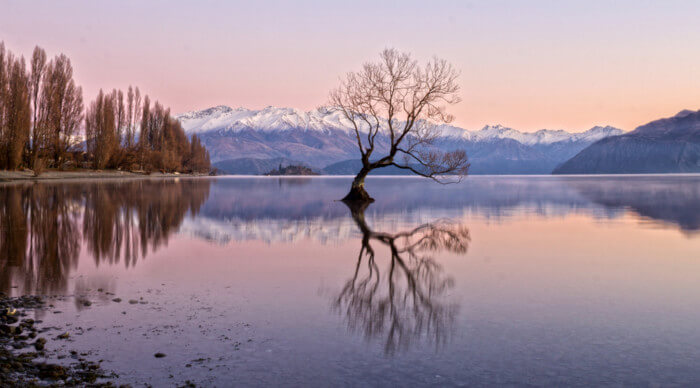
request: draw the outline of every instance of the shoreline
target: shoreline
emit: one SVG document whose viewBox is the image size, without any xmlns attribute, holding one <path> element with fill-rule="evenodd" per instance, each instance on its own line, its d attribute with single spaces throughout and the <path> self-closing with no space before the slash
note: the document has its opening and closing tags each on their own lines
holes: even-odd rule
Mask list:
<svg viewBox="0 0 700 388">
<path fill-rule="evenodd" d="M 34 174 L 31 170 L 17 171 L 12 171 L 2 170 L 0 173 L 0 183 L 23 181 L 69 180 L 94 179 L 114 179 L 118 178 L 125 179 L 169 178 L 190 177 L 209 177 L 209 174 L 173 173 L 164 173 L 156 172 L 149 174 L 141 172 L 134 172 L 114 170 L 85 170 L 63 171 L 46 171 L 38 176 L 34 176 Z"/>
<path fill-rule="evenodd" d="M 45 327 L 42 320 L 30 318 L 32 312 L 53 310 L 53 304 L 46 303 L 53 299 L 34 295 L 26 295 L 15 297 L 9 297 L 0 292 L 0 380 L 9 387 L 34 386 L 112 386 L 112 380 L 118 376 L 101 368 L 102 360 L 94 361 L 86 358 L 89 354 L 72 350 L 69 352 L 61 346 L 61 342 L 70 340 L 71 332 L 55 335 L 63 331 L 58 327 Z M 54 300 L 66 297 L 53 297 Z"/>
<path fill-rule="evenodd" d="M 135 172 L 115 170 L 85 170 L 62 171 L 52 170 L 43 172 L 40 176 L 34 176 L 33 171 L 29 170 L 16 171 L 0 170 L 0 183 L 43 181 L 59 181 L 103 179 L 153 179 L 176 178 L 212 177 L 227 178 L 265 178 L 269 179 L 280 178 L 298 179 L 302 178 L 353 178 L 355 175 L 258 175 L 236 174 L 218 174 L 213 176 L 208 174 L 190 173 L 167 173 L 155 172 L 148 174 L 141 172 Z M 670 177 L 679 176 L 696 176 L 700 173 L 648 173 L 644 174 L 569 174 L 517 174 L 505 175 L 497 174 L 470 174 L 467 179 L 494 178 L 511 178 L 515 177 L 524 178 L 554 178 L 621 177 L 666 176 Z M 369 175 L 367 179 L 380 178 L 399 178 L 408 179 L 421 177 L 409 175 Z"/>
</svg>

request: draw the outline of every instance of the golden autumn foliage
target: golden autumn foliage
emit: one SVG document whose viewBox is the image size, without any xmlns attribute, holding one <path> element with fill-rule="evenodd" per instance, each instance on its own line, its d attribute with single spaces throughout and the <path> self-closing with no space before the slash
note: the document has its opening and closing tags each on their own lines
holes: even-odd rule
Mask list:
<svg viewBox="0 0 700 388">
<path fill-rule="evenodd" d="M 189 139 L 178 121 L 170 116 L 170 111 L 157 102 L 152 106 L 148 95 L 142 99 L 139 88 L 129 87 L 126 93 L 118 89 L 106 94 L 101 90 L 88 107 L 84 110 L 82 88 L 75 83 L 70 58 L 61 54 L 48 61 L 45 50 L 35 47 L 29 67 L 22 56 L 17 58 L 0 43 L 0 169 L 32 168 L 37 176 L 43 168 L 77 168 L 112 169 L 193 173 L 208 173 L 211 168 L 208 152 L 196 136 Z"/>
</svg>

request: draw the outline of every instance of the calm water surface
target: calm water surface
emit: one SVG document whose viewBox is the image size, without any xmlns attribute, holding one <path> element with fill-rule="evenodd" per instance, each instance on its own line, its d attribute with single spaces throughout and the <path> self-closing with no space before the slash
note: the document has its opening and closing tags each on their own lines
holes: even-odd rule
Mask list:
<svg viewBox="0 0 700 388">
<path fill-rule="evenodd" d="M 548 177 L 470 177 L 460 184 L 441 186 L 425 180 L 401 177 L 368 179 L 367 188 L 377 201 L 365 209 L 350 209 L 338 201 L 349 187 L 349 178 L 244 178 L 20 183 L 0 184 L 0 291 L 9 294 L 66 295 L 51 311 L 39 313 L 45 324 L 71 333 L 71 340 L 49 342 L 49 346 L 84 352 L 121 376 L 117 382 L 169 386 L 189 380 L 203 386 L 433 386 L 542 385 L 700 385 L 700 175 L 676 176 Z M 153 358 L 155 352 L 165 352 L 166 358 Z"/>
</svg>

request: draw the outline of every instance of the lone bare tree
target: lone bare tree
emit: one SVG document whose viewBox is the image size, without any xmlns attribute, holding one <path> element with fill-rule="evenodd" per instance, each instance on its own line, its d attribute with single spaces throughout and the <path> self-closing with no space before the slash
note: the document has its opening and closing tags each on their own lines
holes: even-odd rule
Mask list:
<svg viewBox="0 0 700 388">
<path fill-rule="evenodd" d="M 350 191 L 343 200 L 348 201 L 374 201 L 364 189 L 364 181 L 369 172 L 376 169 L 393 166 L 445 184 L 447 175 L 465 176 L 468 169 L 466 151 L 460 150 L 446 152 L 438 149 L 432 145 L 440 133 L 439 124 L 452 122 L 453 117 L 446 112 L 446 106 L 460 101 L 458 94 L 460 88 L 456 81 L 459 73 L 443 59 L 434 58 L 421 67 L 408 53 L 401 53 L 394 49 L 386 49 L 381 53 L 379 62 L 364 64 L 361 71 L 348 73 L 338 88 L 330 92 L 330 104 L 333 109 L 339 110 L 352 126 L 361 156 L 362 167 L 354 179 Z M 373 155 L 375 151 L 382 154 Z"/>
</svg>

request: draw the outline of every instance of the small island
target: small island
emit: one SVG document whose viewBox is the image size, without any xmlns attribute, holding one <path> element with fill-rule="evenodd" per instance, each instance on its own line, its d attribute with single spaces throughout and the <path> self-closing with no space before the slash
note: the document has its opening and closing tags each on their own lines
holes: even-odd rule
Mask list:
<svg viewBox="0 0 700 388">
<path fill-rule="evenodd" d="M 281 176 L 285 175 L 292 176 L 301 176 L 299 175 L 308 176 L 313 176 L 320 175 L 308 167 L 299 165 L 291 165 L 284 167 L 280 164 L 278 168 L 270 171 L 265 174 L 267 176 Z"/>
</svg>

